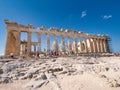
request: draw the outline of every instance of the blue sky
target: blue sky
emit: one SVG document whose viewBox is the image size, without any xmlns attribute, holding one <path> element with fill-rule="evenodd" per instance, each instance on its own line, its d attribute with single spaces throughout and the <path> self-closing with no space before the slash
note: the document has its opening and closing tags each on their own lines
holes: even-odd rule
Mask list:
<svg viewBox="0 0 120 90">
<path fill-rule="evenodd" d="M 4 51 L 5 37 L 6 33 L 5 28 L 4 19 L 9 19 L 10 21 L 14 21 L 25 25 L 29 24 L 33 24 L 35 26 L 33 27 L 46 26 L 47 29 L 48 28 L 52 26 L 60 28 L 73 29 L 84 32 L 94 34 L 107 34 L 111 37 L 112 41 L 112 50 L 115 52 L 120 52 L 120 7 L 120 1 L 118 0 L 0 0 L 0 53 L 1 55 Z"/>
</svg>

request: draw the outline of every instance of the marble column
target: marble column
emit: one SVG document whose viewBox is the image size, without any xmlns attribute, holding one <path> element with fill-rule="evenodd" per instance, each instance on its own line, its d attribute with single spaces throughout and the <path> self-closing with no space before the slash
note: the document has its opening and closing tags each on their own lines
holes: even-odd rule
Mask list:
<svg viewBox="0 0 120 90">
<path fill-rule="evenodd" d="M 27 46 L 27 55 L 30 55 L 31 51 L 31 32 L 28 32 L 27 43 L 28 41 Z"/>
<path fill-rule="evenodd" d="M 101 49 L 100 44 L 100 40 L 101 39 L 97 38 L 98 44 L 97 42 L 98 46 L 98 52 L 101 52 L 101 50 L 100 47 Z"/>
<path fill-rule="evenodd" d="M 41 36 L 38 32 L 38 45 L 37 49 L 39 50 L 36 51 L 41 52 Z"/>
<path fill-rule="evenodd" d="M 103 52 L 102 45 L 102 39 L 99 39 L 100 48 L 100 52 Z"/>
<path fill-rule="evenodd" d="M 104 51 L 105 52 L 107 52 L 107 43 L 106 39 L 103 39 Z"/>
<path fill-rule="evenodd" d="M 10 53 L 9 52 L 10 44 L 9 46 L 10 42 L 10 32 L 8 30 L 6 33 L 6 43 L 5 41 L 6 45 L 5 43 L 5 49 L 4 53 L 5 55 L 9 55 Z"/>
<path fill-rule="evenodd" d="M 38 34 L 38 43 L 41 43 L 41 37 L 40 36 L 42 35 Z"/>
<path fill-rule="evenodd" d="M 46 41 L 47 51 L 50 51 L 50 35 L 48 34 L 45 35 L 47 36 Z"/>
<path fill-rule="evenodd" d="M 21 44 L 21 55 L 25 55 L 25 51 L 26 47 L 25 44 Z"/>
<path fill-rule="evenodd" d="M 93 42 L 92 41 L 91 42 L 92 38 L 90 38 L 90 42 L 91 46 L 90 44 L 91 52 L 94 52 L 93 46 Z"/>
<path fill-rule="evenodd" d="M 89 52 L 88 51 L 87 40 L 87 38 L 84 38 L 85 46 L 85 53 Z"/>
<path fill-rule="evenodd" d="M 20 32 L 17 32 L 17 38 L 16 45 L 17 55 L 20 55 L 20 41 L 21 43 L 20 38 Z"/>
<path fill-rule="evenodd" d="M 73 45 L 73 47 L 74 53 L 78 53 L 78 49 L 77 45 L 76 38 L 74 38 Z"/>
<path fill-rule="evenodd" d="M 99 41 L 99 52 L 101 52 L 101 46 L 100 37 L 98 43 Z"/>
<path fill-rule="evenodd" d="M 54 39 L 53 46 L 53 50 L 58 51 L 58 44 L 57 37 L 58 36 L 54 35 Z"/>
<path fill-rule="evenodd" d="M 65 51 L 64 44 L 65 46 L 64 36 L 62 36 L 61 47 L 62 51 Z"/>
<path fill-rule="evenodd" d="M 91 38 L 88 38 L 89 44 L 89 52 L 93 52 L 93 46 L 91 42 Z"/>
<path fill-rule="evenodd" d="M 68 37 L 68 51 L 71 51 L 70 42 L 70 37 Z"/>
<path fill-rule="evenodd" d="M 97 45 L 96 40 L 97 39 L 93 38 L 93 42 L 94 48 L 94 52 L 97 52 Z"/>
<path fill-rule="evenodd" d="M 79 38 L 80 44 L 80 52 L 84 51 L 83 50 L 82 39 L 83 38 Z"/>
<path fill-rule="evenodd" d="M 105 40 L 101 39 L 101 48 L 102 52 L 105 52 L 104 47 L 104 41 Z"/>
<path fill-rule="evenodd" d="M 106 52 L 110 52 L 109 46 L 108 39 L 104 40 L 107 42 L 105 42 L 106 48 Z"/>
</svg>

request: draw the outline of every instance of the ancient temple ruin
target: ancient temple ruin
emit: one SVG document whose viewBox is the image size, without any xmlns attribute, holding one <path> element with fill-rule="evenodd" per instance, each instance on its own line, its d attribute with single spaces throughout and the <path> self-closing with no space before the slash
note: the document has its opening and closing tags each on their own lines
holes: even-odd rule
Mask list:
<svg viewBox="0 0 120 90">
<path fill-rule="evenodd" d="M 9 20 L 5 20 L 6 28 L 6 38 L 5 51 L 5 55 L 10 55 L 10 53 L 14 53 L 16 55 L 20 55 L 25 54 L 29 56 L 32 52 L 31 51 L 31 47 L 33 44 L 34 48 L 34 53 L 41 50 L 41 35 L 44 34 L 46 35 L 46 52 L 49 52 L 51 49 L 50 50 L 50 45 L 51 41 L 50 40 L 50 36 L 52 35 L 54 36 L 54 40 L 52 45 L 52 50 L 59 52 L 71 52 L 71 51 L 75 53 L 75 54 L 82 53 L 105 53 L 110 52 L 109 47 L 108 41 L 109 37 L 106 35 L 101 35 L 87 34 L 83 32 L 78 32 L 74 30 L 60 29 L 53 27 L 49 27 L 51 28 L 47 29 L 44 27 L 34 28 L 33 25 L 30 24 L 26 26 L 24 25 L 19 24 L 16 22 L 10 22 Z M 21 32 L 27 32 L 27 41 L 21 41 L 20 38 Z M 31 35 L 32 33 L 36 33 L 38 35 L 38 39 L 37 42 L 32 42 L 31 39 Z M 61 38 L 61 43 L 58 43 L 58 39 L 57 36 L 60 36 Z M 64 37 L 67 37 L 67 43 L 65 43 Z M 70 40 L 72 37 L 73 41 L 71 44 Z M 36 47 L 39 46 L 39 50 L 36 50 Z M 78 41 L 76 40 L 77 38 L 78 40 Z"/>
</svg>

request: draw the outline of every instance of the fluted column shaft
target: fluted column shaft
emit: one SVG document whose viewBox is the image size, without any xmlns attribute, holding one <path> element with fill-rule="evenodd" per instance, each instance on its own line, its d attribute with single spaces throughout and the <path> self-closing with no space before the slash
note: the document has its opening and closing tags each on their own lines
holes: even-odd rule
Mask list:
<svg viewBox="0 0 120 90">
<path fill-rule="evenodd" d="M 71 51 L 70 42 L 70 37 L 68 37 L 68 50 Z"/>
<path fill-rule="evenodd" d="M 28 40 L 27 47 L 27 54 L 30 55 L 31 51 L 31 32 L 28 32 L 27 42 Z"/>
<path fill-rule="evenodd" d="M 97 39 L 93 38 L 94 50 L 94 52 L 97 52 L 97 47 L 96 40 Z"/>
<path fill-rule="evenodd" d="M 104 41 L 105 40 L 101 39 L 101 46 L 102 50 L 101 48 L 102 52 L 105 52 L 104 47 Z"/>
<path fill-rule="evenodd" d="M 91 38 L 88 38 L 90 47 L 89 46 L 90 51 L 88 52 L 93 52 L 93 46 L 91 42 Z"/>
<path fill-rule="evenodd" d="M 100 51 L 101 53 L 102 51 L 102 41 L 103 40 L 99 39 Z"/>
<path fill-rule="evenodd" d="M 64 50 L 64 44 L 65 46 L 64 36 L 62 36 L 61 46 L 62 44 L 61 48 L 63 52 Z"/>
<path fill-rule="evenodd" d="M 87 38 L 84 38 L 85 46 L 85 51 L 87 54 L 88 50 L 87 41 Z"/>
<path fill-rule="evenodd" d="M 102 47 L 102 39 L 99 39 L 100 51 L 101 52 L 103 52 Z"/>
<path fill-rule="evenodd" d="M 41 49 L 41 36 L 38 32 L 38 44 L 37 51 L 39 51 L 40 53 Z"/>
<path fill-rule="evenodd" d="M 74 52 L 77 53 L 78 53 L 78 49 L 77 45 L 76 38 L 74 38 L 74 43 L 73 41 L 74 47 Z"/>
<path fill-rule="evenodd" d="M 104 38 L 103 40 L 104 48 L 104 52 L 107 52 L 107 42 Z"/>
<path fill-rule="evenodd" d="M 51 35 L 47 34 L 46 45 L 47 43 L 47 51 L 50 51 L 50 36 Z"/>
<path fill-rule="evenodd" d="M 64 45 L 65 44 L 64 37 L 65 36 L 62 36 L 62 40 L 61 44 Z"/>
<path fill-rule="evenodd" d="M 9 55 L 9 51 L 10 45 L 9 46 L 10 42 L 10 32 L 8 30 L 6 33 L 6 40 L 5 49 L 4 53 L 5 51 L 5 55 Z"/>
<path fill-rule="evenodd" d="M 91 41 L 92 39 L 90 37 L 90 42 L 91 46 L 90 44 L 91 52 L 94 52 L 93 47 L 93 42 Z"/>
<path fill-rule="evenodd" d="M 58 46 L 57 37 L 58 36 L 54 35 L 54 39 L 53 48 L 55 51 L 58 51 Z"/>
<path fill-rule="evenodd" d="M 82 39 L 83 38 L 78 39 L 80 40 L 80 52 L 84 51 L 83 50 Z"/>
<path fill-rule="evenodd" d="M 16 45 L 17 55 L 20 55 L 20 32 L 17 32 L 17 38 Z"/>
<path fill-rule="evenodd" d="M 39 33 L 38 36 L 38 43 L 41 43 L 41 38 Z"/>
<path fill-rule="evenodd" d="M 100 41 L 99 37 L 97 40 L 98 42 L 98 52 L 101 52 Z"/>
<path fill-rule="evenodd" d="M 108 39 L 104 40 L 107 42 L 105 42 L 106 46 L 106 52 L 110 52 L 109 47 Z"/>
</svg>

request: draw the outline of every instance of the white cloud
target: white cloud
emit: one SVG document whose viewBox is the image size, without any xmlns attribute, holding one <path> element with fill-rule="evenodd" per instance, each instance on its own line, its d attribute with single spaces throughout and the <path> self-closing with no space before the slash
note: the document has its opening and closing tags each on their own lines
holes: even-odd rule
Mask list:
<svg viewBox="0 0 120 90">
<path fill-rule="evenodd" d="M 86 11 L 82 11 L 81 16 L 81 18 L 85 17 L 87 15 Z"/>
<path fill-rule="evenodd" d="M 106 20 L 112 18 L 112 15 L 104 15 L 103 18 L 104 19 Z"/>
</svg>

